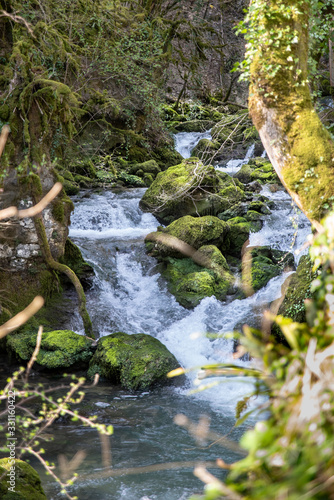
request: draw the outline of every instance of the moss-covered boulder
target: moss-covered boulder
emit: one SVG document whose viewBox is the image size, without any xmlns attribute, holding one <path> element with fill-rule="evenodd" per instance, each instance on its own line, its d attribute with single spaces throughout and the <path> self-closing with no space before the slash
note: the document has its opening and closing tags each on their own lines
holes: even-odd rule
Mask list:
<svg viewBox="0 0 334 500">
<path fill-rule="evenodd" d="M 251 175 L 253 171 L 249 164 L 244 164 L 236 174 L 234 174 L 234 178 L 238 179 L 238 180 L 244 184 L 248 184 L 249 183 L 253 180 Z"/>
<path fill-rule="evenodd" d="M 233 176 L 244 184 L 248 184 L 258 180 L 261 184 L 268 183 L 276 183 L 280 184 L 280 181 L 271 163 L 265 158 L 259 157 L 255 157 L 257 158 L 250 159 L 247 164 L 243 165 L 239 171 Z"/>
<path fill-rule="evenodd" d="M 136 175 L 140 177 L 144 177 L 146 173 L 147 174 L 151 174 L 153 178 L 155 178 L 157 174 L 161 171 L 161 169 L 158 164 L 155 160 L 150 160 L 142 163 L 138 163 L 132 166 L 130 170 L 130 174 Z"/>
<path fill-rule="evenodd" d="M 0 482 L 0 498 L 3 500 L 48 500 L 43 490 L 39 476 L 35 470 L 27 463 L 21 460 L 8 458 L 2 458 L 0 461 L 0 477 L 2 478 Z M 16 480 L 12 480 L 13 484 L 11 484 L 11 477 L 10 473 Z"/>
<path fill-rule="evenodd" d="M 225 258 L 215 245 L 202 246 L 197 253 L 197 262 L 190 258 L 186 258 L 178 259 L 169 257 L 166 261 L 166 268 L 162 273 L 168 282 L 168 289 L 182 306 L 189 308 L 195 307 L 205 297 L 215 296 L 219 300 L 224 300 L 227 294 L 232 292 L 234 283 L 234 278 L 230 272 Z M 203 256 L 202 265 L 197 263 L 201 261 L 200 256 Z"/>
<path fill-rule="evenodd" d="M 63 257 L 60 258 L 60 262 L 66 265 L 72 269 L 76 274 L 85 288 L 91 287 L 94 274 L 94 271 L 91 265 L 86 262 L 83 258 L 82 254 L 79 248 L 68 238 L 65 244 L 65 251 Z"/>
<path fill-rule="evenodd" d="M 200 216 L 209 214 L 214 215 L 226 210 L 237 202 L 243 200 L 245 196 L 240 182 L 231 178 L 228 174 L 217 171 L 212 166 L 206 166 L 196 158 L 191 158 L 159 174 L 144 195 L 140 203 L 141 210 L 152 212 L 162 224 L 167 224 L 183 216 L 188 215 Z"/>
<path fill-rule="evenodd" d="M 281 274 L 284 269 L 294 269 L 294 258 L 291 253 L 278 250 L 266 246 L 264 247 L 257 247 L 253 248 L 244 255 L 243 264 L 243 284 L 254 291 L 256 291 L 265 286 L 272 278 Z"/>
<path fill-rule="evenodd" d="M 151 233 L 146 236 L 145 241 L 148 245 L 148 249 L 155 256 L 168 257 L 166 256 L 182 257 L 184 254 L 189 255 L 189 249 L 187 246 L 182 252 L 182 242 L 188 245 L 193 249 L 197 250 L 204 245 L 214 245 L 224 251 L 226 248 L 226 241 L 229 231 L 229 227 L 227 223 L 215 217 L 211 216 L 197 217 L 185 216 L 173 222 L 165 228 L 159 227 L 157 232 Z M 181 241 L 181 247 L 174 244 L 178 241 Z"/>
<path fill-rule="evenodd" d="M 166 383 L 168 380 L 166 376 L 169 371 L 179 367 L 178 361 L 158 339 L 146 334 L 136 334 L 130 335 L 122 332 L 119 332 L 103 337 L 99 340 L 97 349 L 90 363 L 88 374 L 92 378 L 96 372 L 104 378 L 118 384 L 119 383 L 125 388 L 131 390 L 141 390 L 149 388 L 158 383 Z"/>
<path fill-rule="evenodd" d="M 37 365 L 49 370 L 75 368 L 83 368 L 88 366 L 90 360 L 93 355 L 93 340 L 69 330 L 55 330 L 57 331 L 43 332 L 40 350 L 36 360 Z M 11 356 L 15 356 L 20 361 L 28 361 L 31 357 L 36 345 L 37 335 L 35 332 L 23 331 L 24 332 L 12 333 L 6 337 L 6 346 L 7 350 Z"/>
<path fill-rule="evenodd" d="M 301 257 L 295 273 L 290 277 L 287 286 L 283 284 L 284 292 L 284 298 L 278 310 L 278 314 L 292 319 L 297 322 L 302 323 L 306 321 L 305 299 L 311 298 L 311 292 L 310 290 L 312 281 L 316 278 L 316 274 L 312 270 L 313 265 L 308 255 L 306 255 Z M 273 325 L 273 333 L 276 337 L 285 343 L 286 341 L 279 328 L 277 325 Z"/>
</svg>

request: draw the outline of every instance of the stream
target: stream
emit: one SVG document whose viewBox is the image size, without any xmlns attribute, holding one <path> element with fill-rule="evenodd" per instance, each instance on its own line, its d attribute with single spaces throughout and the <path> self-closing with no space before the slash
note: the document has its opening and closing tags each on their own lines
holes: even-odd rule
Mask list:
<svg viewBox="0 0 334 500">
<path fill-rule="evenodd" d="M 88 307 L 95 330 L 102 336 L 118 331 L 129 333 L 149 333 L 163 342 L 184 368 L 201 367 L 204 363 L 232 362 L 233 340 L 225 338 L 224 333 L 241 328 L 243 324 L 258 325 L 263 311 L 267 304 L 280 296 L 281 287 L 287 275 L 282 275 L 272 279 L 266 286 L 251 297 L 230 302 L 220 302 L 214 297 L 206 298 L 192 311 L 184 309 L 168 291 L 165 280 L 160 276 L 157 261 L 145 254 L 144 237 L 160 224 L 151 214 L 143 214 L 138 204 L 146 189 L 136 188 L 125 190 L 100 192 L 79 197 L 75 200 L 75 210 L 71 218 L 70 238 L 81 248 L 84 258 L 94 266 L 96 275 L 93 289 L 88 292 Z M 215 461 L 218 456 L 229 462 L 239 459 L 242 455 L 221 445 L 213 439 L 203 442 L 196 442 L 187 431 L 174 423 L 175 416 L 181 412 L 197 423 L 203 414 L 210 420 L 210 429 L 214 434 L 225 435 L 236 441 L 254 423 L 254 419 L 234 430 L 235 407 L 238 400 L 252 390 L 252 383 L 223 377 L 218 385 L 190 395 L 189 390 L 198 386 L 197 369 L 189 373 L 186 383 L 180 387 L 158 388 L 147 392 L 132 394 L 103 382 L 88 391 L 80 410 L 88 415 L 96 414 L 101 422 L 114 425 L 114 434 L 111 438 L 112 465 L 117 474 L 113 477 L 102 477 L 100 441 L 96 431 L 64 422 L 56 424 L 53 431 L 54 441 L 48 444 L 46 458 L 53 461 L 62 452 L 69 460 L 80 448 L 89 453 L 78 471 L 80 478 L 70 491 L 82 500 L 186 500 L 192 493 L 201 493 L 203 485 L 193 474 L 193 461 Z M 265 187 L 262 193 L 274 200 L 275 206 L 260 232 L 251 235 L 250 245 L 266 245 L 285 250 L 294 250 L 302 245 L 310 229 L 307 219 L 291 205 L 291 198 L 283 191 L 272 193 Z M 186 158 L 199 139 L 211 136 L 207 134 L 179 133 L 176 138 L 177 148 Z M 41 475 L 47 496 L 51 499 L 63 498 L 56 484 L 36 466 Z M 133 468 L 183 462 L 185 466 L 159 471 L 154 470 L 142 472 Z M 78 316 L 74 314 L 68 327 L 79 333 L 83 333 Z M 232 165 L 234 172 L 245 160 L 240 160 Z M 207 333 L 220 334 L 215 338 L 208 338 Z M 204 384 L 212 383 L 215 379 L 207 379 Z"/>
</svg>

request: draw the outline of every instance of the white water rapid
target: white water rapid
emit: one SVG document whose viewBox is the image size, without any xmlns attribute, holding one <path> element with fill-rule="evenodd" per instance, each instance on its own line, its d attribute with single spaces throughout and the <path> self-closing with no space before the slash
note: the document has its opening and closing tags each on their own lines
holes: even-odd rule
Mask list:
<svg viewBox="0 0 334 500">
<path fill-rule="evenodd" d="M 51 461 L 59 454 L 65 454 L 70 460 L 77 451 L 84 449 L 89 453 L 78 470 L 79 478 L 70 492 L 82 500 L 187 500 L 191 495 L 202 491 L 203 485 L 193 474 L 193 462 L 215 461 L 220 456 L 229 464 L 242 456 L 226 446 L 222 447 L 217 437 L 207 442 L 208 446 L 196 442 L 188 432 L 174 423 L 175 416 L 180 412 L 196 423 L 203 414 L 210 420 L 210 430 L 218 435 L 227 435 L 237 442 L 251 421 L 234 429 L 236 401 L 251 391 L 252 384 L 228 378 L 221 378 L 222 384 L 189 396 L 188 392 L 196 378 L 197 370 L 205 363 L 232 362 L 233 342 L 224 333 L 241 328 L 244 323 L 255 325 L 260 323 L 263 308 L 280 295 L 281 286 L 286 276 L 282 275 L 271 280 L 266 287 L 247 299 L 221 302 L 212 297 L 206 298 L 193 310 L 189 311 L 180 306 L 168 291 L 165 280 L 161 277 L 157 261 L 145 254 L 144 236 L 157 228 L 158 222 L 152 215 L 142 213 L 138 204 L 145 189 L 131 189 L 85 195 L 75 200 L 70 236 L 81 248 L 84 256 L 94 267 L 96 275 L 94 286 L 87 294 L 89 310 L 95 330 L 102 336 L 118 331 L 129 333 L 149 333 L 162 341 L 185 368 L 197 367 L 189 374 L 188 383 L 179 388 L 166 387 L 133 394 L 102 381 L 94 388 L 87 390 L 81 411 L 97 416 L 100 422 L 114 425 L 114 434 L 111 438 L 112 466 L 116 476 L 101 475 L 102 470 L 100 444 L 96 431 L 79 426 L 56 424 L 54 443 L 49 443 L 46 458 Z M 276 203 L 271 215 L 267 216 L 262 230 L 251 235 L 250 245 L 268 245 L 286 250 L 293 250 L 303 242 L 309 230 L 309 225 L 302 216 L 296 217 L 288 195 L 281 191 L 273 194 L 266 189 L 262 192 Z M 203 134 L 181 134 L 176 137 L 179 151 L 187 157 Z M 42 476 L 43 485 L 50 500 L 59 500 L 63 497 L 54 483 L 44 476 L 38 464 L 33 464 Z M 160 472 L 148 468 L 176 462 L 186 464 L 170 470 L 164 466 Z M 68 327 L 82 333 L 79 319 L 75 316 Z M 215 338 L 208 338 L 207 333 L 218 334 Z M 145 473 L 136 472 L 138 467 L 145 469 Z M 216 379 L 208 379 L 205 383 L 214 383 Z M 298 236 L 294 236 L 298 224 Z"/>
<path fill-rule="evenodd" d="M 263 309 L 272 301 L 280 296 L 282 284 L 286 278 L 284 274 L 271 280 L 266 287 L 249 298 L 228 303 L 218 301 L 215 297 L 205 298 L 192 312 L 181 307 L 169 292 L 165 281 L 160 275 L 156 260 L 146 255 L 143 240 L 146 234 L 155 230 L 159 223 L 152 215 L 142 213 L 138 206 L 145 189 L 132 189 L 118 193 L 107 191 L 102 194 L 94 194 L 76 203 L 69 236 L 81 246 L 86 259 L 95 265 L 96 275 L 95 287 L 88 301 L 95 329 L 103 336 L 118 331 L 123 331 L 127 333 L 149 333 L 163 342 L 185 368 L 200 367 L 204 364 L 232 361 L 233 341 L 225 338 L 223 334 L 241 328 L 244 323 L 254 325 L 259 324 Z M 305 217 L 300 215 L 298 221 L 288 196 L 283 190 L 273 194 L 266 188 L 263 193 L 275 201 L 276 205 L 261 231 L 251 235 L 250 245 L 267 245 L 290 251 L 302 244 L 309 230 Z M 205 399 L 215 407 L 232 413 L 238 396 L 246 390 L 242 383 L 228 381 L 222 390 L 209 390 L 198 393 L 196 397 Z M 187 137 L 188 143 L 195 144 L 200 135 L 189 133 Z M 184 136 L 181 132 L 178 144 L 180 152 L 185 149 Z M 218 334 L 219 338 L 213 340 L 205 334 Z M 296 226 L 298 222 L 301 228 L 295 238 Z M 189 375 L 190 379 L 195 379 L 195 371 Z M 253 153 L 249 150 L 248 157 Z"/>
</svg>

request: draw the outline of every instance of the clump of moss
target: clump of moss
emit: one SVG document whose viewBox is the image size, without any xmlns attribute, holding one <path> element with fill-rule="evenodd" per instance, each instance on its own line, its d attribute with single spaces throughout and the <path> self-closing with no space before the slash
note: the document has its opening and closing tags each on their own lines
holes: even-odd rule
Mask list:
<svg viewBox="0 0 334 500">
<path fill-rule="evenodd" d="M 90 363 L 88 376 L 92 377 L 98 372 L 102 377 L 115 383 L 119 383 L 125 388 L 129 390 L 141 390 L 149 388 L 154 385 L 168 382 L 167 375 L 168 372 L 180 366 L 177 360 L 159 340 L 147 334 L 135 334 L 129 335 L 122 332 L 119 332 L 103 337 L 99 340 L 97 349 Z"/>
<path fill-rule="evenodd" d="M 51 370 L 78 367 L 82 368 L 88 365 L 89 361 L 93 354 L 92 345 L 92 340 L 76 333 L 70 330 L 59 330 L 57 331 L 44 332 L 42 336 L 41 348 L 37 357 L 36 362 L 40 367 Z M 28 361 L 31 357 L 36 345 L 37 335 L 36 331 L 25 331 L 20 333 L 13 333 L 7 336 L 6 347 L 9 353 L 21 361 Z"/>
</svg>

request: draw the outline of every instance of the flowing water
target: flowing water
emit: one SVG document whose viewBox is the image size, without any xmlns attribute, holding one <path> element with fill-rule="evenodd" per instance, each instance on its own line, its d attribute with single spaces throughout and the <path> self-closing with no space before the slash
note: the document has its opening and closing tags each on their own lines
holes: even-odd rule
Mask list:
<svg viewBox="0 0 334 500">
<path fill-rule="evenodd" d="M 212 297 L 204 299 L 193 311 L 184 309 L 167 290 L 166 282 L 160 275 L 158 262 L 145 254 L 144 238 L 147 233 L 154 231 L 159 224 L 152 215 L 142 213 L 138 206 L 145 189 L 136 189 L 108 191 L 79 198 L 75 203 L 70 236 L 81 248 L 84 256 L 94 267 L 96 274 L 94 288 L 88 293 L 88 306 L 95 330 L 102 336 L 118 331 L 129 333 L 149 333 L 163 342 L 185 368 L 200 367 L 205 363 L 232 362 L 233 340 L 225 337 L 224 333 L 240 328 L 245 323 L 254 325 L 259 324 L 264 307 L 279 296 L 286 274 L 271 280 L 266 287 L 247 299 L 221 302 Z M 101 421 L 115 425 L 115 433 L 111 439 L 113 467 L 118 477 L 101 478 L 101 458 L 99 442 L 96 432 L 79 427 L 57 424 L 55 431 L 55 439 L 49 452 L 53 458 L 59 453 L 64 453 L 70 459 L 79 448 L 85 448 L 89 455 L 79 470 L 81 478 L 72 490 L 80 499 L 185 500 L 192 493 L 202 491 L 201 483 L 192 475 L 194 461 L 214 461 L 219 455 L 228 462 L 241 457 L 235 451 L 206 443 L 197 443 L 184 429 L 174 425 L 173 418 L 179 413 L 183 413 L 196 422 L 204 414 L 210 419 L 212 433 L 231 434 L 231 439 L 238 439 L 247 426 L 233 430 L 235 403 L 252 389 L 250 384 L 225 378 L 220 385 L 189 395 L 189 387 L 197 383 L 198 369 L 194 369 L 183 386 L 158 389 L 134 395 L 104 383 L 89 391 L 83 407 L 89 415 L 97 414 Z M 251 236 L 250 244 L 268 244 L 286 250 L 301 244 L 310 230 L 302 215 L 297 221 L 289 197 L 282 190 L 274 194 L 265 189 L 265 194 L 275 201 L 275 206 L 260 232 Z M 188 466 L 158 472 L 154 470 L 144 472 L 123 469 L 149 466 L 172 462 L 188 462 Z M 46 492 L 51 499 L 61 498 L 56 487 L 45 478 Z M 185 132 L 177 136 L 179 150 L 185 154 Z M 76 315 L 69 326 L 77 332 L 83 333 Z M 188 134 L 188 144 L 199 140 L 198 134 Z M 296 224 L 301 227 L 295 238 Z M 206 333 L 219 334 L 209 338 Z"/>
</svg>

